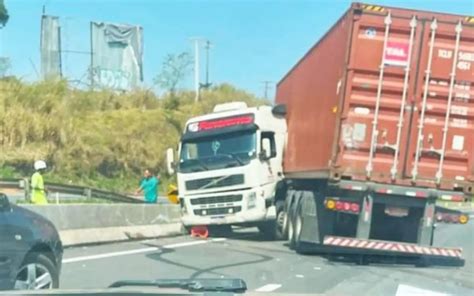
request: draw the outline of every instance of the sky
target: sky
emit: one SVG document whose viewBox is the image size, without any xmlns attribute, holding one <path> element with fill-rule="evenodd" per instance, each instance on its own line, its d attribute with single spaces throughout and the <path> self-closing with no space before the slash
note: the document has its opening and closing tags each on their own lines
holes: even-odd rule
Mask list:
<svg viewBox="0 0 474 296">
<path fill-rule="evenodd" d="M 213 45 L 210 52 L 210 81 L 215 84 L 227 82 L 260 96 L 264 94 L 264 81 L 272 81 L 268 95 L 270 99 L 274 96 L 275 85 L 345 11 L 350 5 L 351 1 L 341 0 L 326 1 L 304 0 L 206 0 L 200 1 L 176 0 L 4 0 L 10 15 L 10 19 L 5 28 L 0 31 L 0 56 L 10 57 L 12 66 L 9 73 L 18 76 L 27 81 L 39 80 L 37 73 L 40 69 L 40 23 L 43 5 L 48 15 L 59 16 L 62 28 L 62 50 L 90 51 L 89 21 L 98 21 L 133 24 L 142 26 L 144 31 L 144 83 L 146 87 L 153 87 L 153 78 L 160 72 L 165 56 L 169 54 L 177 54 L 186 51 L 192 54 L 193 49 L 190 37 L 200 37 L 210 40 Z M 374 2 L 378 5 L 427 10 L 474 16 L 474 0 L 381 0 Z M 69 53 L 63 55 L 63 71 L 69 79 L 84 79 L 90 58 L 87 54 Z M 193 89 L 193 76 L 191 72 L 180 86 L 183 88 Z M 202 80 L 204 80 L 204 67 L 200 68 Z"/>
</svg>

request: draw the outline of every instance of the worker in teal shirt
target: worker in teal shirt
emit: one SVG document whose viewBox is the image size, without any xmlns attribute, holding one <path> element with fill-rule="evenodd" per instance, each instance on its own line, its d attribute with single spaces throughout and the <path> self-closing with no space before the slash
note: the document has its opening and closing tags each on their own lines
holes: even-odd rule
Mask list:
<svg viewBox="0 0 474 296">
<path fill-rule="evenodd" d="M 146 203 L 155 203 L 157 202 L 157 198 L 159 183 L 159 179 L 153 175 L 153 173 L 151 169 L 146 169 L 144 172 L 144 177 L 141 181 L 140 183 L 140 187 L 136 190 L 136 194 L 138 194 L 142 192 L 144 193 L 144 199 Z"/>
</svg>

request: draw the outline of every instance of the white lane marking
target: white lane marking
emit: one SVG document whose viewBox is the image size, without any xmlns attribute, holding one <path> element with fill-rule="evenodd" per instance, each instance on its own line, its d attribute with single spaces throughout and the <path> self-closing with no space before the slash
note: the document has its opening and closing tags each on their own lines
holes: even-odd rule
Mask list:
<svg viewBox="0 0 474 296">
<path fill-rule="evenodd" d="M 397 291 L 395 296 L 405 296 L 409 295 L 424 296 L 447 296 L 448 294 L 431 290 L 424 289 L 416 287 L 403 284 L 399 284 L 397 288 Z"/>
<path fill-rule="evenodd" d="M 64 264 L 78 262 L 93 260 L 112 257 L 122 256 L 143 253 L 151 252 L 159 250 L 162 248 L 177 248 L 191 246 L 195 245 L 206 244 L 210 242 L 220 242 L 226 240 L 225 238 L 216 238 L 216 239 L 185 242 L 166 245 L 162 247 L 153 247 L 143 248 L 131 250 L 122 251 L 93 255 L 76 257 L 72 258 L 63 259 L 62 263 Z"/>
<path fill-rule="evenodd" d="M 319 267 L 313 267 L 314 270 L 321 270 L 323 268 Z"/>
<path fill-rule="evenodd" d="M 256 289 L 255 291 L 258 292 L 270 292 L 274 291 L 278 289 L 283 285 L 280 284 L 269 284 L 265 285 Z"/>
<path fill-rule="evenodd" d="M 300 278 L 304 278 L 304 275 L 300 274 L 296 274 L 298 275 L 295 275 L 295 277 Z"/>
<path fill-rule="evenodd" d="M 177 243 L 163 246 L 163 248 L 178 248 L 193 245 L 197 245 L 204 244 L 208 243 L 208 241 L 204 241 L 205 240 L 201 241 L 189 242 Z"/>
</svg>

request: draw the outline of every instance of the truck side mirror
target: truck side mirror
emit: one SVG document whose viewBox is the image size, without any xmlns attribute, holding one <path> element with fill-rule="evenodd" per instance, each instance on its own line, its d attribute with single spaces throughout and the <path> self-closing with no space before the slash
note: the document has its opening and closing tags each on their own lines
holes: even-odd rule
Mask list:
<svg viewBox="0 0 474 296">
<path fill-rule="evenodd" d="M 8 197 L 4 193 L 0 193 L 0 212 L 5 211 L 9 211 L 10 209 L 10 203 Z"/>
<path fill-rule="evenodd" d="M 267 160 L 271 158 L 271 146 L 270 139 L 268 138 L 263 138 L 261 143 L 262 145 L 261 149 L 260 158 L 262 160 Z"/>
<path fill-rule="evenodd" d="M 166 151 L 167 169 L 167 171 L 169 175 L 173 175 L 175 172 L 174 165 L 175 167 L 174 160 L 174 152 L 172 148 L 168 148 Z"/>
</svg>

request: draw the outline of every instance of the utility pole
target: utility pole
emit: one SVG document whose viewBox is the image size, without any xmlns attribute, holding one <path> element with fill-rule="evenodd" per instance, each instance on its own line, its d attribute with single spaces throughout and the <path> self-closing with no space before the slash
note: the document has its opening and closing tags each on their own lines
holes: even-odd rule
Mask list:
<svg viewBox="0 0 474 296">
<path fill-rule="evenodd" d="M 265 84 L 264 85 L 264 98 L 267 99 L 268 99 L 268 91 L 272 83 L 273 85 L 273 82 L 271 81 L 262 81 L 261 83 Z"/>
<path fill-rule="evenodd" d="M 199 102 L 200 93 L 200 89 L 199 64 L 199 42 L 202 40 L 199 38 L 191 38 L 191 39 L 194 43 L 194 80 L 195 98 L 195 102 Z"/>
<path fill-rule="evenodd" d="M 211 45 L 211 42 L 208 40 L 206 40 L 205 51 L 206 49 L 206 81 L 204 84 L 200 84 L 200 87 L 203 88 L 207 89 L 213 84 L 209 82 L 209 53 Z"/>
</svg>

